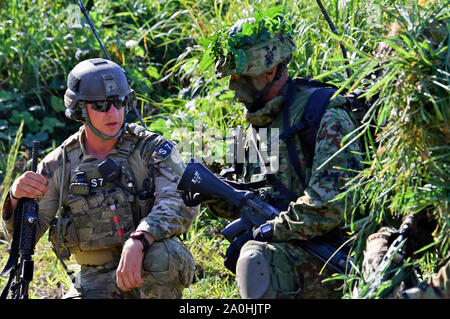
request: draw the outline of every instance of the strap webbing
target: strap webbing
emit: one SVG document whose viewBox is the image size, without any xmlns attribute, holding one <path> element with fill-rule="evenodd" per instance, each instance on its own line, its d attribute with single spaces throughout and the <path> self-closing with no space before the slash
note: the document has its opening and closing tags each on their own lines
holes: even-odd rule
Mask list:
<svg viewBox="0 0 450 319">
<path fill-rule="evenodd" d="M 306 159 L 312 162 L 314 151 L 317 132 L 323 115 L 326 109 L 329 104 L 330 98 L 334 93 L 337 90 L 333 88 L 320 88 L 314 91 L 309 98 L 304 110 L 304 114 L 301 121 L 292 126 L 289 125 L 289 109 L 295 97 L 295 81 L 290 81 L 288 91 L 285 102 L 285 108 L 283 116 L 283 132 L 280 136 L 286 143 L 290 162 L 299 178 L 304 190 L 306 187 L 306 182 L 301 172 L 301 168 L 295 141 L 295 135 L 299 134 L 300 141 L 311 154 L 305 154 Z M 292 84 L 294 84 L 294 88 L 292 88 Z"/>
</svg>

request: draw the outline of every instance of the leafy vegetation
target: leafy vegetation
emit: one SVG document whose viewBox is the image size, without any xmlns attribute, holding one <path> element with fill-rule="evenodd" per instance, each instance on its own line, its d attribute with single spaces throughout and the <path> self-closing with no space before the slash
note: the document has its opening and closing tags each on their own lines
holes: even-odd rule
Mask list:
<svg viewBox="0 0 450 319">
<path fill-rule="evenodd" d="M 256 12 L 254 19 L 242 21 L 242 25 L 238 28 L 234 27 L 232 31 L 227 30 L 229 26 L 222 26 L 222 29 L 215 32 L 211 38 L 204 39 L 201 43 L 209 45 L 200 63 L 201 65 L 200 70 L 206 69 L 214 65 L 218 68 L 222 68 L 225 64 L 230 65 L 230 69 L 234 69 L 238 73 L 245 72 L 247 67 L 247 57 L 244 51 L 252 45 L 259 44 L 269 40 L 274 34 L 283 33 L 292 34 L 292 27 L 290 23 L 284 19 L 282 6 L 278 6 L 267 10 L 263 12 Z"/>
<path fill-rule="evenodd" d="M 341 195 L 350 198 L 350 204 L 359 209 L 346 219 L 348 233 L 353 236 L 353 252 L 356 264 L 360 264 L 366 237 L 381 225 L 409 213 L 425 209 L 438 220 L 434 243 L 420 262 L 426 275 L 434 271 L 440 260 L 448 255 L 449 115 L 449 60 L 448 3 L 444 1 L 339 0 L 327 1 L 325 5 L 341 36 L 332 34 L 315 2 L 300 0 L 275 1 L 271 0 L 235 1 L 201 0 L 157 1 L 153 0 L 91 1 L 85 3 L 92 21 L 111 58 L 125 69 L 131 86 L 138 93 L 138 108 L 148 128 L 178 142 L 187 161 L 193 154 L 217 172 L 224 167 L 224 141 L 228 129 L 246 125 L 242 107 L 228 89 L 227 79 L 215 80 L 215 71 L 206 55 L 211 39 L 239 19 L 259 14 L 280 4 L 285 9 L 297 47 L 289 67 L 290 76 L 312 76 L 350 90 L 363 85 L 364 79 L 373 74 L 379 75 L 377 81 L 369 85 L 367 95 L 379 97 L 361 125 L 348 140 L 365 134 L 365 169 L 349 185 L 349 191 Z M 35 138 L 43 145 L 42 157 L 78 129 L 79 124 L 65 119 L 63 99 L 68 72 L 81 60 L 104 55 L 77 6 L 66 1 L 12 0 L 0 4 L 0 175 L 2 200 L 15 177 L 24 170 L 30 158 L 30 146 Z M 213 218 L 206 207 L 201 206 L 201 213 L 185 237 L 185 242 L 193 253 L 197 266 L 195 283 L 183 293 L 185 298 L 239 298 L 234 275 L 224 268 L 218 251 L 224 252 L 228 244 L 219 233 L 227 221 Z M 31 287 L 31 298 L 59 298 L 70 282 L 54 256 L 44 235 L 37 247 L 35 279 Z M 367 282 L 355 271 L 344 279 L 347 297 L 367 297 Z M 343 42 L 350 54 L 347 61 L 353 70 L 353 76 L 347 79 L 338 41 Z M 7 244 L 0 232 L 0 267 L 7 261 Z M 218 156 L 208 159 L 202 150 L 214 151 Z M 137 117 L 130 113 L 127 120 L 137 122 Z M 370 297 L 380 296 L 382 288 Z M 0 286 L 5 285 L 5 279 L 0 277 Z"/>
<path fill-rule="evenodd" d="M 379 72 L 378 81 L 367 90 L 366 96 L 378 96 L 360 129 L 362 133 L 367 133 L 366 144 L 367 149 L 366 168 L 350 183 L 351 187 L 343 196 L 353 192 L 358 200 L 353 204 L 365 218 L 349 224 L 353 233 L 357 234 L 355 254 L 358 258 L 362 258 L 362 250 L 365 239 L 381 221 L 395 226 L 395 219 L 420 212 L 437 223 L 433 233 L 434 239 L 427 247 L 417 247 L 423 252 L 427 251 L 428 266 L 449 259 L 449 178 L 448 174 L 450 149 L 448 126 L 450 114 L 450 57 L 448 49 L 449 39 L 448 24 L 450 12 L 448 3 L 442 5 L 438 2 L 424 7 L 414 2 L 411 6 L 393 5 L 391 10 L 382 9 L 390 23 L 388 35 L 373 35 L 378 44 L 374 54 L 366 54 L 360 58 L 359 65 L 354 68 L 356 76 L 353 85 L 357 86 L 367 74 Z M 361 297 L 368 296 L 367 283 L 360 279 L 359 288 L 352 296 Z M 382 294 L 387 287 L 381 287 L 379 291 L 372 295 Z M 375 126 L 375 130 L 370 130 L 371 125 Z M 376 141 L 372 134 L 376 132 Z M 396 275 L 401 276 L 400 269 Z"/>
</svg>

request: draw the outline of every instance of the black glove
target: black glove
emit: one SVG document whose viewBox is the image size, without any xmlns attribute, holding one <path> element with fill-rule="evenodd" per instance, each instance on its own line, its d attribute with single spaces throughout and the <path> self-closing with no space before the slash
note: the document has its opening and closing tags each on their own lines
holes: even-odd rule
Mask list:
<svg viewBox="0 0 450 319">
<path fill-rule="evenodd" d="M 272 226 L 267 224 L 264 224 L 255 229 L 253 232 L 247 232 L 235 238 L 230 245 L 227 250 L 226 255 L 224 262 L 225 267 L 234 273 L 235 273 L 236 269 L 236 264 L 239 257 L 240 251 L 242 247 L 246 242 L 250 240 L 265 241 L 270 241 L 273 233 Z"/>
<path fill-rule="evenodd" d="M 270 242 L 272 238 L 273 234 L 273 229 L 271 225 L 269 224 L 264 224 L 260 226 L 253 231 L 253 239 L 259 241 Z"/>
</svg>

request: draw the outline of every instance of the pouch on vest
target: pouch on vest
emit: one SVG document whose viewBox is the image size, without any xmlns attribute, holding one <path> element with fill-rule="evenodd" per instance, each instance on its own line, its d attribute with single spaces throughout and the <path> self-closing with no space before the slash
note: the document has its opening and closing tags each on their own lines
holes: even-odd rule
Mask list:
<svg viewBox="0 0 450 319">
<path fill-rule="evenodd" d="M 67 203 L 70 208 L 72 220 L 76 230 L 79 240 L 79 250 L 91 250 L 106 249 L 121 246 L 134 229 L 132 208 L 132 204 L 134 197 L 129 190 L 117 185 L 129 185 L 128 177 L 123 174 L 120 181 L 105 181 L 101 173 L 98 169 L 98 166 L 101 161 L 93 161 L 85 163 L 80 163 L 74 172 L 86 172 L 86 180 L 90 188 L 89 195 L 68 193 Z M 119 166 L 123 167 L 127 165 L 126 159 L 114 159 Z M 76 183 L 78 181 L 74 180 L 72 182 Z"/>
<path fill-rule="evenodd" d="M 154 204 L 155 198 L 154 193 L 155 191 L 153 170 L 151 169 L 148 177 L 144 179 L 142 187 L 142 191 L 140 191 L 137 197 L 137 213 L 135 217 L 135 221 L 136 228 L 140 221 L 140 220 L 147 216 L 150 212 Z"/>
<path fill-rule="evenodd" d="M 70 248 L 73 247 L 78 246 L 79 242 L 78 235 L 76 231 L 75 226 L 72 221 L 72 218 L 68 217 L 62 217 L 60 223 L 61 229 L 60 227 L 59 250 L 59 256 L 64 259 L 68 259 L 70 256 Z M 51 223 L 49 230 L 49 240 L 55 250 L 58 245 L 57 240 L 57 226 L 58 220 L 56 217 Z"/>
</svg>

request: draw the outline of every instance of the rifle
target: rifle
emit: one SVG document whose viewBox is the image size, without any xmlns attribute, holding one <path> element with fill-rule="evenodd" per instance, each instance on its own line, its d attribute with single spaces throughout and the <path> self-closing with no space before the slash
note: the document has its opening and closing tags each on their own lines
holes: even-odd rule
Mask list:
<svg viewBox="0 0 450 319">
<path fill-rule="evenodd" d="M 259 227 L 280 214 L 278 210 L 259 197 L 255 192 L 236 189 L 232 186 L 235 182 L 220 179 L 217 177 L 203 165 L 191 159 L 186 168 L 179 182 L 177 189 L 183 191 L 183 199 L 186 205 L 191 206 L 195 206 L 207 199 L 214 198 L 221 198 L 229 202 L 239 209 L 241 213 L 241 217 L 227 225 L 221 232 L 224 237 L 231 243 L 242 238 L 250 239 L 248 235 L 252 232 L 254 228 Z M 297 241 L 303 249 L 310 254 L 316 257 L 341 274 L 345 274 L 349 268 L 347 264 L 351 259 L 344 250 L 339 249 L 340 245 L 335 239 L 335 234 L 330 234 L 307 240 Z"/>
<path fill-rule="evenodd" d="M 39 205 L 37 199 L 21 198 L 14 212 L 14 231 L 11 245 L 9 258 L 3 270 L 0 275 L 4 277 L 9 274 L 9 279 L 1 294 L 0 299 L 6 299 L 10 291 L 12 299 L 28 299 L 28 291 L 29 285 L 33 278 L 34 263 L 32 257 L 36 243 L 36 233 L 37 229 Z M 34 140 L 32 154 L 32 171 L 36 173 L 40 142 Z"/>
<path fill-rule="evenodd" d="M 417 214 L 414 215 L 408 215 L 401 225 L 397 236 L 390 245 L 381 262 L 372 276 L 369 280 L 371 282 L 371 286 L 368 292 L 369 297 L 373 295 L 380 288 L 381 284 L 391 280 L 392 284 L 381 292 L 379 296 L 380 298 L 384 298 L 390 295 L 393 291 L 395 287 L 403 281 L 406 289 L 417 285 L 418 281 L 414 271 L 415 265 L 406 263 L 409 253 L 407 248 L 408 240 L 411 234 L 413 228 L 417 222 Z"/>
</svg>

